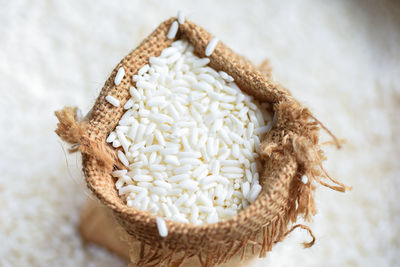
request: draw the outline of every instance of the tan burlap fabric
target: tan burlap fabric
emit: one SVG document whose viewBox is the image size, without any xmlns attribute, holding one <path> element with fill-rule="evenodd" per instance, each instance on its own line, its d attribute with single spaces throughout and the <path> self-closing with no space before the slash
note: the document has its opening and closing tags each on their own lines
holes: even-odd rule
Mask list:
<svg viewBox="0 0 400 267">
<path fill-rule="evenodd" d="M 308 220 L 315 211 L 313 197 L 314 183 L 324 177 L 329 178 L 320 164 L 325 159 L 318 145 L 318 131 L 322 124 L 313 117 L 311 113 L 294 99 L 286 89 L 272 81 L 244 58 L 238 55 L 220 42 L 210 57 L 210 66 L 218 71 L 223 70 L 233 77 L 241 90 L 263 102 L 269 103 L 274 114 L 274 126 L 262 142 L 260 153 L 264 167 L 259 179 L 263 189 L 256 201 L 236 216 L 218 223 L 198 226 L 170 221 L 167 221 L 169 235 L 165 238 L 161 238 L 158 233 L 154 216 L 146 212 L 127 207 L 117 194 L 114 180 L 110 174 L 113 166 L 122 167 L 117 159 L 115 150 L 105 142 L 106 137 L 114 129 L 124 112 L 122 105 L 130 98 L 129 87 L 136 84 L 131 78 L 141 67 L 149 62 L 149 57 L 160 55 L 161 51 L 172 43 L 166 36 L 171 24 L 176 19 L 172 18 L 163 23 L 132 52 L 118 64 L 105 84 L 92 109 L 83 120 L 78 120 L 72 107 L 55 113 L 60 121 L 56 131 L 59 136 L 73 145 L 72 149 L 81 151 L 83 158 L 83 169 L 88 186 L 99 199 L 114 212 L 114 216 L 131 237 L 141 242 L 140 260 L 132 265 L 137 266 L 168 264 L 177 266 L 183 259 L 196 256 L 204 266 L 212 266 L 229 260 L 234 255 L 251 247 L 261 258 L 272 248 L 273 244 L 281 240 L 287 235 L 289 226 L 301 215 Z M 194 45 L 196 55 L 204 57 L 205 48 L 212 36 L 196 24 L 186 21 L 179 29 L 177 39 L 184 38 Z M 114 86 L 114 78 L 121 65 L 127 73 L 119 86 Z M 108 93 L 121 101 L 121 107 L 114 107 L 104 99 Z M 344 186 L 338 182 L 339 186 L 329 186 L 337 190 L 344 191 Z M 302 175 L 307 175 L 309 182 L 304 185 L 301 181 Z"/>
</svg>

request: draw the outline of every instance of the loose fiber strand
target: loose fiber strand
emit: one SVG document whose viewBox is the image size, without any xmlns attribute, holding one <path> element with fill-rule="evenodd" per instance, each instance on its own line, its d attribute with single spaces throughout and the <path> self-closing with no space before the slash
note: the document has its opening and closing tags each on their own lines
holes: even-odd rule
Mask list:
<svg viewBox="0 0 400 267">
<path fill-rule="evenodd" d="M 334 183 L 338 185 L 343 187 L 345 190 L 343 191 L 347 190 L 351 191 L 352 189 L 352 187 L 351 186 L 347 186 L 344 184 L 331 177 L 327 171 L 325 169 L 322 164 L 321 162 L 319 165 L 321 169 L 329 180 L 330 180 Z"/>
<path fill-rule="evenodd" d="M 341 149 L 341 143 L 335 135 L 320 121 L 314 116 L 310 113 L 309 114 L 321 127 L 323 129 L 331 136 L 338 149 Z"/>
<path fill-rule="evenodd" d="M 247 243 L 248 239 L 246 238 L 242 243 L 242 250 L 240 258 L 241 260 L 241 262 L 244 258 L 247 246 Z"/>
<path fill-rule="evenodd" d="M 316 239 L 312 231 L 308 226 L 302 224 L 299 224 L 295 225 L 282 236 L 282 239 L 286 237 L 288 235 L 294 230 L 299 227 L 308 231 L 308 232 L 312 238 L 313 239 L 309 242 L 304 242 L 303 244 L 304 248 L 308 248 L 314 245 Z"/>
<path fill-rule="evenodd" d="M 262 243 L 259 255 L 259 257 L 264 257 L 266 256 L 267 248 L 267 242 L 268 244 L 267 237 L 267 232 L 268 226 L 265 226 L 262 231 L 262 235 L 263 235 L 262 239 Z"/>
<path fill-rule="evenodd" d="M 196 256 L 198 256 L 199 261 L 201 265 L 201 266 L 205 266 L 205 263 L 202 258 L 202 253 L 200 253 Z"/>
<path fill-rule="evenodd" d="M 322 146 L 327 145 L 335 145 L 336 147 L 336 142 L 332 141 L 328 141 L 318 144 Z M 343 138 L 342 139 L 338 139 L 338 142 L 342 145 L 346 144 L 347 140 Z"/>
<path fill-rule="evenodd" d="M 346 190 L 346 188 L 341 186 L 337 186 L 329 185 L 329 184 L 322 181 L 316 176 L 314 175 L 311 176 L 319 183 L 324 186 L 336 191 L 341 192 L 345 192 Z"/>
</svg>

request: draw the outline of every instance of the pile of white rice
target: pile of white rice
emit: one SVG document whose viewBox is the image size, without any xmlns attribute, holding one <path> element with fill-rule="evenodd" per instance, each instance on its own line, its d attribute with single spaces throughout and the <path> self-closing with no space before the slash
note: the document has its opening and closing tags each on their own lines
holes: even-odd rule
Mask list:
<svg viewBox="0 0 400 267">
<path fill-rule="evenodd" d="M 340 194 L 319 186 L 316 193 L 316 204 L 319 212 L 310 225 L 318 240 L 311 249 L 303 249 L 300 243 L 309 237 L 304 231 L 297 230 L 270 252 L 267 258 L 254 261 L 251 266 L 399 266 L 400 207 L 398 197 L 400 190 L 399 141 L 400 57 L 399 7 L 397 1 L 333 1 L 293 1 L 289 3 L 280 1 L 156 1 L 96 1 L 95 5 L 86 1 L 20 1 L 3 1 L 0 5 L 0 110 L 1 139 L 3 144 L 0 148 L 0 241 L 0 266 L 127 266 L 118 259 L 98 248 L 83 246 L 76 229 L 80 209 L 87 196 L 78 156 L 67 156 L 68 166 L 59 139 L 54 133 L 56 122 L 53 111 L 67 105 L 78 105 L 85 113 L 89 110 L 113 67 L 164 19 L 176 14 L 177 9 L 183 9 L 192 20 L 216 35 L 235 51 L 249 58 L 256 64 L 269 57 L 273 70 L 274 77 L 285 86 L 340 138 L 347 138 L 347 143 L 341 151 L 327 147 L 328 162 L 325 166 L 332 176 L 352 186 L 353 192 Z"/>
<path fill-rule="evenodd" d="M 130 90 L 132 98 L 123 106 L 127 110 L 120 120 L 116 128 L 106 140 L 115 147 L 123 147 L 118 153 L 121 162 L 130 170 L 117 170 L 112 173 L 117 178 L 116 187 L 128 206 L 147 211 L 167 219 L 191 224 L 214 223 L 232 216 L 255 200 L 261 190 L 258 171 L 260 167 L 257 151 L 264 134 L 271 128 L 271 116 L 267 111 L 268 105 L 260 103 L 242 92 L 234 82 L 233 78 L 224 72 L 217 72 L 206 65 L 211 61 L 207 58 L 200 58 L 193 54 L 194 47 L 186 41 L 175 41 L 169 48 L 164 49 L 159 57 L 154 57 L 133 76 L 137 88 L 132 86 Z M 117 87 L 123 76 L 124 70 L 121 66 L 114 81 Z M 119 100 L 109 95 L 107 99 L 112 105 L 119 105 Z M 217 42 L 210 41 L 214 48 Z"/>
</svg>

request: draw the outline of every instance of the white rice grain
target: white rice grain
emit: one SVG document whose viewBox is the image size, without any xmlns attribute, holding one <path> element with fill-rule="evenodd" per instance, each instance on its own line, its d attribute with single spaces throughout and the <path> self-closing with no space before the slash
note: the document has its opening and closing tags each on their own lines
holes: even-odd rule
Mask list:
<svg viewBox="0 0 400 267">
<path fill-rule="evenodd" d="M 156 217 L 156 223 L 159 234 L 162 237 L 167 237 L 168 235 L 168 229 L 165 221 L 163 221 L 165 220 L 159 217 Z"/>
<path fill-rule="evenodd" d="M 179 27 L 178 22 L 174 21 L 171 26 L 167 34 L 167 38 L 170 39 L 174 39 L 177 33 Z"/>
<path fill-rule="evenodd" d="M 248 194 L 248 199 L 250 203 L 253 203 L 258 196 L 261 191 L 262 187 L 258 184 L 254 184 L 251 188 L 250 192 Z"/>
<path fill-rule="evenodd" d="M 185 14 L 180 10 L 179 10 L 177 15 L 177 19 L 179 23 L 180 24 L 184 24 L 185 22 Z"/>
<path fill-rule="evenodd" d="M 117 137 L 116 132 L 111 132 L 107 138 L 106 141 L 108 143 L 112 143 L 116 138 Z"/>
<path fill-rule="evenodd" d="M 114 106 L 117 107 L 121 106 L 120 105 L 120 101 L 114 97 L 110 95 L 107 95 L 105 98 L 107 102 L 108 102 Z"/>
<path fill-rule="evenodd" d="M 123 67 L 120 67 L 118 70 L 116 75 L 114 79 L 114 83 L 117 87 L 119 85 L 124 77 L 125 73 L 125 71 Z"/>
<path fill-rule="evenodd" d="M 129 162 L 127 158 L 124 153 L 120 150 L 118 150 L 118 157 L 121 162 L 122 164 L 123 162 L 123 165 L 127 167 L 129 166 Z"/>
<path fill-rule="evenodd" d="M 220 40 L 216 37 L 215 37 L 213 38 L 212 38 L 206 47 L 205 52 L 205 54 L 207 57 L 211 55 L 215 49 L 219 41 Z"/>
</svg>

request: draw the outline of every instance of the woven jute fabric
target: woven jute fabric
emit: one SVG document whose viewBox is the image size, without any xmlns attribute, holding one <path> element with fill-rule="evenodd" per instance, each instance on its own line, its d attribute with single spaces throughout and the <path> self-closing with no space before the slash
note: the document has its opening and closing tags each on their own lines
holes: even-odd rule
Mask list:
<svg viewBox="0 0 400 267">
<path fill-rule="evenodd" d="M 132 76 L 154 56 L 159 56 L 162 50 L 170 46 L 173 41 L 166 38 L 170 25 L 176 18 L 171 18 L 163 23 L 134 50 L 116 66 L 100 93 L 92 109 L 84 119 L 78 120 L 74 108 L 69 108 L 56 112 L 60 122 L 56 131 L 59 136 L 73 145 L 72 149 L 82 151 L 83 169 L 88 186 L 101 201 L 112 210 L 115 217 L 131 238 L 142 243 L 139 260 L 133 266 L 172 264 L 178 265 L 186 258 L 196 256 L 204 266 L 212 266 L 229 260 L 233 255 L 250 248 L 261 257 L 265 256 L 275 243 L 280 241 L 287 235 L 289 226 L 301 215 L 308 220 L 315 211 L 313 193 L 315 181 L 320 181 L 325 175 L 321 163 L 324 157 L 318 143 L 319 128 L 322 124 L 313 117 L 309 110 L 296 101 L 286 89 L 274 82 L 247 60 L 237 54 L 220 42 L 210 57 L 209 66 L 218 71 L 224 71 L 233 77 L 241 90 L 262 102 L 269 103 L 274 116 L 273 127 L 263 140 L 259 151 L 263 167 L 260 177 L 262 191 L 256 201 L 234 217 L 217 223 L 197 226 L 167 220 L 168 236 L 164 238 L 159 236 L 154 215 L 127 206 L 118 195 L 111 172 L 114 167 L 122 167 L 116 156 L 116 150 L 105 142 L 106 137 L 116 126 L 124 111 L 122 106 L 130 98 L 129 87 L 135 85 Z M 206 46 L 213 36 L 192 22 L 186 21 L 179 29 L 176 39 L 186 39 L 193 45 L 198 56 L 203 58 Z M 115 86 L 114 79 L 119 67 L 124 67 L 126 73 L 120 85 Z M 108 95 L 112 95 L 121 101 L 121 106 L 114 107 L 104 99 Z M 301 182 L 302 175 L 307 175 L 309 182 L 305 184 Z M 341 186 L 333 188 L 343 191 Z M 176 255 L 182 255 L 178 260 Z"/>
</svg>

